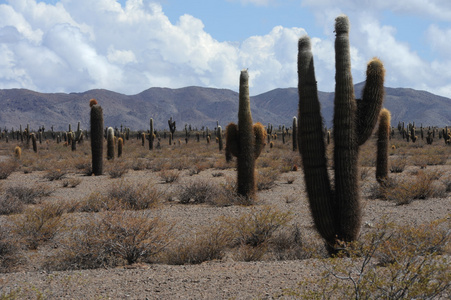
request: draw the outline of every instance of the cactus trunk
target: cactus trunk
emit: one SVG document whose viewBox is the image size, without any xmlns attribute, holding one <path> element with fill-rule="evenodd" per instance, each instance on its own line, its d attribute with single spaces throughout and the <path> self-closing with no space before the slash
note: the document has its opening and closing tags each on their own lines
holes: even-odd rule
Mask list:
<svg viewBox="0 0 451 300">
<path fill-rule="evenodd" d="M 378 133 L 377 147 L 376 170 L 376 180 L 380 183 L 384 183 L 388 178 L 388 152 L 390 132 L 390 121 L 391 117 L 390 113 L 387 109 L 383 109 L 380 113 Z"/>
</svg>

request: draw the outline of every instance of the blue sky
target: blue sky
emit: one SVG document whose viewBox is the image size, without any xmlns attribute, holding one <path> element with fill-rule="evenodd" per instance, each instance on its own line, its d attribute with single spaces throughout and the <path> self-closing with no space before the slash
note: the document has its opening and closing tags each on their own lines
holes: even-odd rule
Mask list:
<svg viewBox="0 0 451 300">
<path fill-rule="evenodd" d="M 177 88 L 192 85 L 237 90 L 240 70 L 248 67 L 250 75 L 250 92 L 254 95 L 276 88 L 295 87 L 297 83 L 296 62 L 298 38 L 306 33 L 311 37 L 319 90 L 334 91 L 334 18 L 342 13 L 348 14 L 351 24 L 351 51 L 354 82 L 363 81 L 367 61 L 376 55 L 384 62 L 386 69 L 386 86 L 413 88 L 451 97 L 451 1 L 447 0 L 202 0 L 195 1 L 169 0 L 0 0 L 0 88 L 26 88 L 42 92 L 80 92 L 96 88 L 103 88 L 126 94 L 135 94 L 153 86 Z"/>
</svg>

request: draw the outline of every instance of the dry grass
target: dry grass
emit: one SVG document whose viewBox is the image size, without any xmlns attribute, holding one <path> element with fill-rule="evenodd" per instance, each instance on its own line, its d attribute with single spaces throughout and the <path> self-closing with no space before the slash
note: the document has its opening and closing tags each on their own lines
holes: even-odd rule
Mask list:
<svg viewBox="0 0 451 300">
<path fill-rule="evenodd" d="M 8 159 L 10 160 L 2 161 L 0 163 L 0 180 L 8 178 L 8 176 L 18 168 L 18 162 L 12 159 Z"/>
</svg>

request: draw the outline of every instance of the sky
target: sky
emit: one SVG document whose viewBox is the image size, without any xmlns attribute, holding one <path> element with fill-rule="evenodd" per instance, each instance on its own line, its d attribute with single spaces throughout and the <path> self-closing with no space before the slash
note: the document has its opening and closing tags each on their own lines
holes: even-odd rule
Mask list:
<svg viewBox="0 0 451 300">
<path fill-rule="evenodd" d="M 250 94 L 257 95 L 276 88 L 297 87 L 297 40 L 306 33 L 311 37 L 318 89 L 322 91 L 333 91 L 335 83 L 334 46 L 334 19 L 341 14 L 347 14 L 351 23 L 350 41 L 354 84 L 365 80 L 366 63 L 375 56 L 382 60 L 386 69 L 386 86 L 424 90 L 446 97 L 451 97 L 451 1 L 447 0 L 208 0 L 185 1 L 180 0 L 0 0 L 0 89 L 25 88 L 40 92 L 81 92 L 99 88 L 132 95 L 152 87 L 178 88 L 188 86 L 197 86 L 238 90 L 240 70 L 247 68 L 250 76 Z"/>
</svg>

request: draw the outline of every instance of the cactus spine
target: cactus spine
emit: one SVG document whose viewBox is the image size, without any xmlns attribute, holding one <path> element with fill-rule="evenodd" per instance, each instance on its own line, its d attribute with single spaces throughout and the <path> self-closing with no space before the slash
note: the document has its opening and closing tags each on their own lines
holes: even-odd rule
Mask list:
<svg viewBox="0 0 451 300">
<path fill-rule="evenodd" d="M 112 127 L 108 127 L 107 132 L 107 159 L 109 160 L 114 159 L 114 154 L 115 156 L 114 150 L 115 146 L 114 141 L 115 136 L 114 135 L 114 130 Z"/>
<path fill-rule="evenodd" d="M 336 253 L 338 244 L 349 242 L 356 239 L 360 229 L 361 215 L 358 187 L 358 170 L 357 165 L 359 145 L 363 144 L 371 134 L 379 112 L 384 97 L 383 81 L 385 72 L 382 64 L 378 59 L 374 59 L 369 62 L 367 68 L 367 80 L 363 95 L 363 99 L 357 104 L 355 99 L 351 72 L 349 44 L 349 22 L 347 17 L 342 15 L 337 18 L 335 25 L 336 39 L 335 43 L 336 69 L 336 80 L 333 136 L 334 140 L 335 190 L 332 189 L 327 171 L 325 148 L 322 120 L 318 98 L 316 81 L 310 41 L 309 37 L 302 37 L 299 41 L 298 63 L 299 89 L 299 119 L 298 124 L 299 150 L 303 161 L 306 186 L 311 210 L 317 230 L 325 240 L 331 253 Z M 375 101 L 381 103 L 366 103 Z"/>
<path fill-rule="evenodd" d="M 240 76 L 239 98 L 238 125 L 231 123 L 226 127 L 226 159 L 229 160 L 232 155 L 237 157 L 237 192 L 249 200 L 255 198 L 255 161 L 259 156 L 265 144 L 266 135 L 266 131 L 263 125 L 259 123 L 253 125 L 252 117 L 250 107 L 249 86 L 248 82 L 249 76 L 247 70 L 242 70 Z"/>
<path fill-rule="evenodd" d="M 91 110 L 90 114 L 91 134 L 91 142 L 92 164 L 92 173 L 97 176 L 98 175 L 102 175 L 103 171 L 103 138 L 104 131 L 103 126 L 103 111 L 101 106 L 97 104 L 97 100 L 91 98 L 90 103 Z"/>
<path fill-rule="evenodd" d="M 382 109 L 380 113 L 378 133 L 377 146 L 376 171 L 376 178 L 379 183 L 384 183 L 388 178 L 388 152 L 390 133 L 390 123 L 391 117 L 390 112 L 386 109 Z"/>
</svg>

